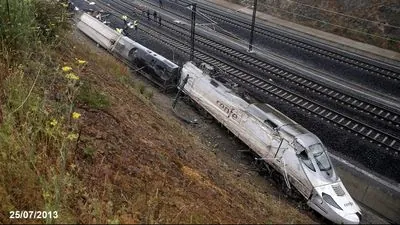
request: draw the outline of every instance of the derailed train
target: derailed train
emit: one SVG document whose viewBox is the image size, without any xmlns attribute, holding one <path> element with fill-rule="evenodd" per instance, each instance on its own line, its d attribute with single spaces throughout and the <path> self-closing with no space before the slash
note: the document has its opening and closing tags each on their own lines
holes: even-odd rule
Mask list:
<svg viewBox="0 0 400 225">
<path fill-rule="evenodd" d="M 79 16 L 78 28 L 103 47 L 117 55 L 124 60 L 130 62 L 137 62 L 149 68 L 152 73 L 151 79 L 159 84 L 176 86 L 227 128 L 246 144 L 267 164 L 282 175 L 286 184 L 289 188 L 293 187 L 306 199 L 309 206 L 331 221 L 340 224 L 358 224 L 361 219 L 361 211 L 357 204 L 348 193 L 334 169 L 326 149 L 318 137 L 272 107 L 267 104 L 250 104 L 220 82 L 209 76 L 191 62 L 185 63 L 181 68 L 174 63 L 125 36 L 120 34 L 88 14 L 84 13 Z"/>
<path fill-rule="evenodd" d="M 78 17 L 77 27 L 84 33 L 104 48 L 116 55 L 121 59 L 129 63 L 134 63 L 138 65 L 142 65 L 148 74 L 150 74 L 149 79 L 161 86 L 166 87 L 175 87 L 179 76 L 179 66 L 162 56 L 149 49 L 112 29 L 87 13 L 81 13 Z"/>
</svg>

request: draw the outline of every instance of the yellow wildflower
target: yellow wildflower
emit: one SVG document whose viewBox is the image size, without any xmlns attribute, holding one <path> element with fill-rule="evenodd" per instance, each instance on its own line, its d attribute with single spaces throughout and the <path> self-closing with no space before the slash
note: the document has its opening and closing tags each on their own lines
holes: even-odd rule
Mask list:
<svg viewBox="0 0 400 225">
<path fill-rule="evenodd" d="M 73 73 L 69 73 L 64 76 L 68 79 L 75 80 L 79 80 L 80 79 L 79 76 L 78 76 Z"/>
<path fill-rule="evenodd" d="M 50 125 L 55 126 L 58 124 L 58 123 L 56 119 L 53 119 L 50 121 Z"/>
<path fill-rule="evenodd" d="M 79 119 L 81 115 L 81 114 L 77 112 L 73 112 L 72 114 L 72 118 L 75 119 Z"/>
<path fill-rule="evenodd" d="M 86 64 L 88 62 L 84 60 L 77 59 L 79 65 L 80 64 Z"/>
<path fill-rule="evenodd" d="M 51 196 L 49 192 L 45 191 L 42 193 L 43 198 L 45 199 L 49 199 Z"/>
<path fill-rule="evenodd" d="M 64 66 L 63 68 L 62 66 L 62 70 L 65 72 L 68 72 L 72 70 L 72 68 L 68 66 Z"/>
<path fill-rule="evenodd" d="M 77 139 L 78 138 L 78 134 L 73 133 L 69 133 L 71 134 L 68 134 L 67 139 L 72 140 Z"/>
</svg>

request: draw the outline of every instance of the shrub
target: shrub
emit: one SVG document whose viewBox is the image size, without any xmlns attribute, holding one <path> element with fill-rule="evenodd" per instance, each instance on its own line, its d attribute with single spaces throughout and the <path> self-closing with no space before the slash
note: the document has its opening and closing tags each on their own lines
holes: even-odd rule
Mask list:
<svg viewBox="0 0 400 225">
<path fill-rule="evenodd" d="M 110 102 L 108 96 L 104 93 L 99 92 L 87 83 L 84 83 L 80 90 L 78 95 L 77 98 L 78 102 L 82 103 L 86 105 L 91 108 L 98 109 L 105 109 L 109 107 L 110 106 Z"/>
<path fill-rule="evenodd" d="M 26 56 L 31 56 L 33 52 L 43 45 L 54 44 L 58 41 L 58 37 L 64 34 L 69 27 L 68 19 L 69 15 L 66 8 L 59 1 L 37 0 L 2 0 L 0 3 L 0 19 L 1 23 L 0 28 L 0 52 L 1 57 L 12 57 L 15 59 L 20 59 L 19 62 L 25 59 Z M 7 61 L 9 62 L 12 60 L 8 58 Z"/>
</svg>

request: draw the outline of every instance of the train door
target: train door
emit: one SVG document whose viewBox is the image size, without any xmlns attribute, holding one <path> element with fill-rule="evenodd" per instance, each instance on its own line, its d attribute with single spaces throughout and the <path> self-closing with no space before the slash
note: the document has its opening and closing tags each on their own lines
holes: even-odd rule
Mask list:
<svg viewBox="0 0 400 225">
<path fill-rule="evenodd" d="M 312 190 L 312 186 L 309 180 L 302 167 L 297 154 L 296 153 L 295 149 L 296 145 L 295 141 L 293 146 L 288 144 L 288 148 L 283 152 L 281 156 L 284 160 L 286 164 L 285 165 L 286 170 L 289 175 L 289 180 L 304 197 L 307 198 L 311 195 Z"/>
<path fill-rule="evenodd" d="M 155 65 L 155 73 L 164 81 L 168 80 L 169 79 L 167 71 L 165 67 L 166 66 L 161 63 L 162 62 L 157 62 Z"/>
<path fill-rule="evenodd" d="M 133 63 L 134 62 L 136 61 L 137 57 L 137 53 L 138 49 L 135 47 L 133 47 L 133 49 L 132 47 L 128 53 L 128 60 Z"/>
<path fill-rule="evenodd" d="M 283 163 L 284 159 L 282 159 L 283 156 L 285 152 L 288 148 L 289 147 L 289 143 L 284 139 L 279 136 L 280 135 L 275 132 L 274 132 L 272 137 L 271 148 L 271 149 L 274 154 L 274 158 L 277 162 L 282 163 Z"/>
<path fill-rule="evenodd" d="M 271 150 L 274 154 L 273 158 L 274 160 L 274 164 L 279 167 L 278 168 L 279 172 L 283 175 L 284 180 L 286 184 L 290 189 L 291 186 L 289 180 L 289 176 L 290 172 L 287 167 L 290 163 L 289 161 L 288 163 L 285 157 L 283 157 L 286 151 L 288 150 L 289 144 L 285 139 L 281 138 L 278 132 L 275 131 L 272 133 Z"/>
<path fill-rule="evenodd" d="M 260 156 L 263 158 L 270 158 L 274 155 L 273 154 L 268 147 L 269 146 L 271 142 L 271 138 L 266 129 L 259 121 L 250 116 L 250 117 L 245 116 L 241 119 L 243 124 L 241 127 L 247 131 L 247 132 L 244 133 L 244 142 L 251 148 Z"/>
</svg>

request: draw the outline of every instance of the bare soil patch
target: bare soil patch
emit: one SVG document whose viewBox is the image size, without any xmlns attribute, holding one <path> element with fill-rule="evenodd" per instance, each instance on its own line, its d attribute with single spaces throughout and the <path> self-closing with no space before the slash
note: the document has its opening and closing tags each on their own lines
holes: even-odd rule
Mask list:
<svg viewBox="0 0 400 225">
<path fill-rule="evenodd" d="M 124 78 L 126 67 L 120 66 L 122 74 L 109 74 L 105 62 L 120 64 L 116 60 L 96 47 L 78 32 L 75 38 L 79 43 L 73 48 L 71 57 L 78 56 L 89 61 L 84 80 L 91 83 L 94 88 L 109 96 L 111 104 L 108 109 L 94 109 L 83 105 L 79 106 L 82 119 L 80 140 L 77 145 L 75 159 L 70 172 L 75 173 L 82 183 L 81 190 L 76 190 L 75 204 L 70 204 L 78 222 L 86 223 L 118 221 L 122 223 L 315 223 L 315 216 L 306 214 L 296 206 L 286 200 L 276 187 L 253 171 L 249 170 L 251 166 L 241 159 L 236 148 L 241 145 L 233 136 L 227 135 L 226 131 L 213 122 L 202 121 L 194 126 L 185 124 L 174 117 L 170 108 L 172 96 L 160 94 L 156 89 L 149 87 L 154 93 L 151 102 L 134 87 L 141 78 L 134 78 L 132 82 Z M 194 111 L 190 107 L 180 104 L 180 108 Z M 92 63 L 91 58 L 103 59 Z M 92 150 L 92 154 L 87 154 L 88 150 Z"/>
</svg>

